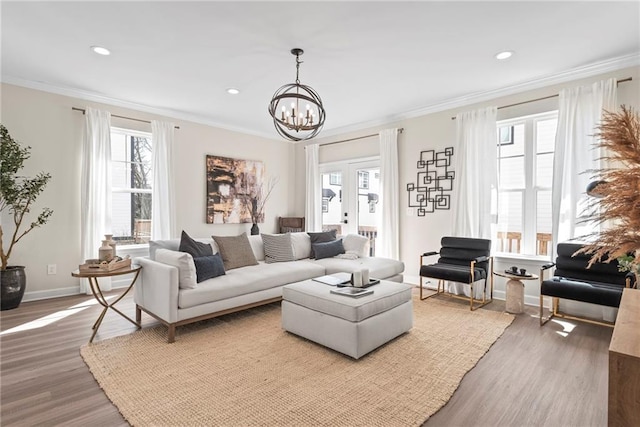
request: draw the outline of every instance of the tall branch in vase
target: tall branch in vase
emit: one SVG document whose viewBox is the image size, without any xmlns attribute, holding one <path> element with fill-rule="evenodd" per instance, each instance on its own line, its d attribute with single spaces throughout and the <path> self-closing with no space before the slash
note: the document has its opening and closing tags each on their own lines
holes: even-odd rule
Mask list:
<svg viewBox="0 0 640 427">
<path fill-rule="evenodd" d="M 602 122 L 597 128 L 600 141 L 597 145 L 605 153 L 602 158 L 610 166 L 595 171 L 600 182 L 597 186 L 597 192 L 600 197 L 599 202 L 588 216 L 588 221 L 602 226 L 602 231 L 596 235 L 596 242 L 586 246 L 582 252 L 592 254 L 591 264 L 602 260 L 606 262 L 620 258 L 629 260 L 628 268 L 636 273 L 640 264 L 640 116 L 632 108 L 623 106 L 619 112 L 605 112 Z M 629 254 L 635 255 L 630 259 Z"/>
<path fill-rule="evenodd" d="M 247 192 L 243 200 L 245 208 L 250 215 L 251 220 L 254 225 L 264 221 L 264 208 L 275 187 L 279 181 L 279 177 L 272 177 L 267 180 L 266 184 L 262 183 L 256 188 L 254 192 Z"/>
</svg>

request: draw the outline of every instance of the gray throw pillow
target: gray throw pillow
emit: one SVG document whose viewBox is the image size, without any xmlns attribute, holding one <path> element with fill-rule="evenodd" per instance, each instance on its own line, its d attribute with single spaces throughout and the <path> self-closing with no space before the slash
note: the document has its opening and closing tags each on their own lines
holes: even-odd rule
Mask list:
<svg viewBox="0 0 640 427">
<path fill-rule="evenodd" d="M 238 236 L 212 236 L 217 245 L 224 264 L 224 269 L 227 271 L 236 268 L 253 265 L 258 265 L 258 263 L 253 252 L 248 238 L 246 232 Z"/>
<path fill-rule="evenodd" d="M 345 252 L 343 245 L 342 240 L 333 240 L 335 241 L 320 243 L 316 243 L 312 244 L 312 251 L 314 251 L 316 259 L 320 259 L 333 257 L 340 254 L 344 254 Z"/>
<path fill-rule="evenodd" d="M 213 255 L 213 250 L 210 244 L 203 243 L 196 241 L 192 238 L 183 230 L 181 236 L 179 251 L 184 252 L 191 254 L 194 258 L 198 257 L 202 257 L 206 256 Z"/>
<path fill-rule="evenodd" d="M 193 260 L 195 265 L 197 278 L 197 284 L 205 280 L 217 277 L 225 274 L 225 271 L 222 259 L 219 253 L 214 255 L 211 255 L 199 257 L 194 257 Z"/>
<path fill-rule="evenodd" d="M 336 240 L 336 230 L 331 230 L 326 232 L 310 232 L 306 233 L 310 236 L 311 244 L 311 251 L 310 258 L 315 258 L 315 255 L 313 247 L 313 243 L 320 243 L 334 241 Z"/>
<path fill-rule="evenodd" d="M 284 262 L 289 261 L 294 261 L 295 259 L 293 252 L 290 234 L 277 234 L 273 235 L 269 234 L 260 234 L 263 242 L 266 263 Z"/>
</svg>

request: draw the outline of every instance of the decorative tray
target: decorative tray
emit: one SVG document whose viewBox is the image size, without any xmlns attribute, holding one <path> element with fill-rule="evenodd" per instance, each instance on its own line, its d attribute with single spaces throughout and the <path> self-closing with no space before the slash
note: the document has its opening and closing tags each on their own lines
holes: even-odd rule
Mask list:
<svg viewBox="0 0 640 427">
<path fill-rule="evenodd" d="M 129 267 L 131 266 L 131 258 L 127 258 L 122 260 L 109 263 L 86 263 L 79 266 L 79 272 L 106 272 Z"/>
<path fill-rule="evenodd" d="M 380 280 L 371 278 L 368 284 L 364 284 L 360 287 L 358 288 L 367 288 L 376 284 L 380 283 Z M 352 287 L 352 285 L 348 282 L 346 283 L 342 283 L 337 285 L 337 287 L 341 288 L 344 287 Z"/>
<path fill-rule="evenodd" d="M 523 277 L 533 277 L 531 273 L 522 274 L 518 272 L 514 272 L 511 270 L 505 270 L 504 272 L 507 274 L 514 276 Z"/>
</svg>

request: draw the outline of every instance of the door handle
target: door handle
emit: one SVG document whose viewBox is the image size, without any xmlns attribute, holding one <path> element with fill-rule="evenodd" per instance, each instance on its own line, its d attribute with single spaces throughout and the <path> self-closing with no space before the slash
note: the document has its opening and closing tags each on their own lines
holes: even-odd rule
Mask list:
<svg viewBox="0 0 640 427">
<path fill-rule="evenodd" d="M 348 224 L 348 220 L 345 219 L 343 222 L 344 224 Z"/>
</svg>

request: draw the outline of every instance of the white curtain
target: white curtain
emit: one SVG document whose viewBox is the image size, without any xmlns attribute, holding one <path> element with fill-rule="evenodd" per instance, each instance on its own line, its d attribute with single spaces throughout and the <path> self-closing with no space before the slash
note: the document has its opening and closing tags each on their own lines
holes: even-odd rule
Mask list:
<svg viewBox="0 0 640 427">
<path fill-rule="evenodd" d="M 98 251 L 105 234 L 111 232 L 111 168 L 110 113 L 91 108 L 85 108 L 85 131 L 83 147 L 81 193 L 81 248 L 82 260 L 98 258 Z M 100 278 L 100 286 L 103 291 L 111 289 L 111 280 L 107 278 Z M 81 279 L 81 292 L 91 293 L 87 279 Z"/>
<path fill-rule="evenodd" d="M 174 133 L 174 123 L 161 122 L 153 120 L 151 123 L 152 129 L 152 165 L 153 175 L 152 208 L 151 239 L 156 240 L 160 240 L 169 239 L 177 236 L 175 228 L 175 210 L 172 161 L 173 157 Z"/>
<path fill-rule="evenodd" d="M 491 107 L 483 109 L 461 113 L 456 116 L 457 133 L 453 156 L 453 169 L 455 173 L 452 207 L 453 219 L 452 235 L 458 237 L 467 237 L 491 239 L 492 211 L 492 195 L 495 199 L 497 187 L 497 138 L 496 123 L 497 107 Z"/>
<path fill-rule="evenodd" d="M 562 90 L 559 95 L 559 105 L 558 122 L 555 145 L 552 193 L 552 215 L 553 257 L 555 257 L 555 249 L 558 243 L 595 231 L 590 224 L 580 223 L 578 217 L 583 214 L 588 201 L 585 190 L 592 176 L 587 170 L 600 168 L 600 152 L 593 147 L 597 141 L 594 135 L 602 116 L 603 110 L 615 111 L 617 105 L 616 96 L 616 79 L 597 82 L 590 86 L 584 86 Z"/>
<path fill-rule="evenodd" d="M 497 132 L 496 128 L 497 106 L 483 109 L 461 113 L 456 116 L 456 123 L 457 129 L 453 157 L 453 169 L 455 173 L 453 198 L 452 202 L 453 218 L 452 235 L 458 237 L 465 237 L 491 239 L 492 211 L 492 196 L 495 200 L 497 193 Z M 470 288 L 466 285 L 453 282 L 449 282 L 449 292 L 470 295 Z M 475 286 L 474 298 L 482 298 L 482 286 Z M 492 280 L 488 276 L 487 281 Z"/>
<path fill-rule="evenodd" d="M 379 133 L 380 143 L 380 181 L 381 185 L 380 196 L 380 201 L 382 213 L 381 218 L 382 223 L 380 229 L 378 246 L 375 253 L 379 256 L 395 259 L 399 259 L 399 178 L 398 155 L 397 138 L 398 132 L 397 128 L 383 130 Z"/>
<path fill-rule="evenodd" d="M 305 207 L 306 225 L 306 231 L 317 232 L 322 230 L 322 215 L 321 211 L 322 195 L 322 185 L 319 167 L 319 144 L 310 144 L 305 147 L 306 155 L 306 203 Z"/>
</svg>

